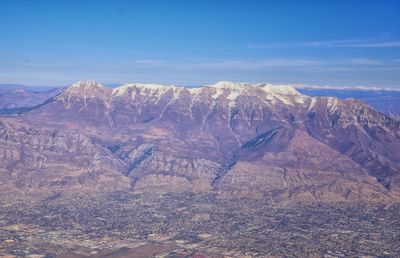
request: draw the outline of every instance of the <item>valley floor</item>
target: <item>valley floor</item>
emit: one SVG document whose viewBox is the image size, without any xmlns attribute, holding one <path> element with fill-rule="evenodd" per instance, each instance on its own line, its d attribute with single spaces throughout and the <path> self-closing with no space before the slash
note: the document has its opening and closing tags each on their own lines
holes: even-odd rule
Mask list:
<svg viewBox="0 0 400 258">
<path fill-rule="evenodd" d="M 252 199 L 225 197 L 214 194 L 203 195 L 190 193 L 170 194 L 136 194 L 121 192 L 84 196 L 56 196 L 43 200 L 0 200 L 0 256 L 21 257 L 58 257 L 62 258 L 83 257 L 336 257 L 353 256 L 378 257 L 400 257 L 400 221 L 397 217 L 400 213 L 400 203 L 385 204 L 371 203 L 330 203 L 296 204 L 285 206 L 268 204 Z"/>
</svg>

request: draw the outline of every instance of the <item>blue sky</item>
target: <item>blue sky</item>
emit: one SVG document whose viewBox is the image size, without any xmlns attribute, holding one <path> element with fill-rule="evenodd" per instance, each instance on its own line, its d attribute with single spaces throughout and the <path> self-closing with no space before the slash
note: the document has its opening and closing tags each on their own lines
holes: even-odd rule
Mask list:
<svg viewBox="0 0 400 258">
<path fill-rule="evenodd" d="M 0 5 L 0 83 L 19 83 L 31 85 L 67 85 L 78 80 L 92 79 L 107 83 L 146 82 L 197 85 L 211 83 L 219 80 L 349 86 L 400 87 L 400 1 L 339 0 L 335 1 L 226 1 L 222 0 L 162 1 L 100 1 L 79 0 L 35 1 L 1 0 Z"/>
</svg>

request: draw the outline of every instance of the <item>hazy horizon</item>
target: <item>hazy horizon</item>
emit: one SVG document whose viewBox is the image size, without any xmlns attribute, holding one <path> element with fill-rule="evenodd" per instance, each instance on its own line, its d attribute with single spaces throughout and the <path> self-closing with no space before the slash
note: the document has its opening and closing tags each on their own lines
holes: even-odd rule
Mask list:
<svg viewBox="0 0 400 258">
<path fill-rule="evenodd" d="M 300 90 L 300 89 L 315 90 L 334 90 L 338 91 L 342 90 L 347 91 L 389 91 L 398 92 L 400 91 L 400 87 L 380 87 L 360 85 L 351 86 L 345 85 L 320 85 L 312 84 L 280 83 L 264 81 L 253 82 L 235 81 L 227 81 L 234 83 L 240 83 L 259 84 L 264 83 L 274 85 L 288 85 Z M 36 91 L 43 91 L 55 88 L 66 88 L 79 81 L 78 80 L 69 84 L 63 85 L 32 85 L 16 83 L 0 83 L 0 90 L 3 89 L 5 90 L 10 89 L 24 89 Z M 100 81 L 94 80 L 79 80 L 82 81 L 94 81 L 98 82 L 104 86 L 110 88 L 115 88 L 129 84 L 158 84 L 167 86 L 171 85 L 179 87 L 186 87 L 190 88 L 201 87 L 211 85 L 221 81 L 215 81 L 210 83 L 198 84 L 172 84 L 164 83 L 146 82 L 136 81 L 120 83 L 104 83 Z"/>
</svg>

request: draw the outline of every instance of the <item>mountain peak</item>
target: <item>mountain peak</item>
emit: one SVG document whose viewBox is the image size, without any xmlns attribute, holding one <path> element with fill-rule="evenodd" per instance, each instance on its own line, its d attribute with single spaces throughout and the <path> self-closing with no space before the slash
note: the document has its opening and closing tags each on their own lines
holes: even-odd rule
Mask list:
<svg viewBox="0 0 400 258">
<path fill-rule="evenodd" d="M 289 85 L 282 85 L 274 84 L 264 83 L 262 84 L 258 84 L 257 86 L 261 88 L 267 93 L 273 93 L 283 95 L 303 95 L 297 91 L 293 86 Z"/>
<path fill-rule="evenodd" d="M 174 91 L 178 90 L 183 88 L 172 85 L 157 84 L 143 83 L 134 83 L 132 84 L 126 84 L 116 88 L 112 90 L 112 95 L 116 96 L 120 96 L 126 93 L 128 93 L 132 91 L 137 90 L 145 94 L 149 94 L 164 93 L 172 89 Z"/>
<path fill-rule="evenodd" d="M 103 88 L 104 86 L 98 82 L 93 80 L 87 80 L 83 81 L 78 81 L 71 85 L 69 88 Z"/>
<path fill-rule="evenodd" d="M 237 82 L 225 81 L 220 81 L 214 84 L 209 85 L 209 87 L 220 89 L 237 89 L 245 87 L 251 85 L 248 83 Z"/>
<path fill-rule="evenodd" d="M 254 84 L 243 82 L 220 81 L 216 83 L 207 86 L 209 87 L 217 89 L 221 89 L 230 90 L 240 91 L 256 87 L 258 87 L 262 89 L 268 94 L 292 95 L 301 95 L 293 86 L 289 85 L 284 85 L 272 84 L 266 83 Z"/>
<path fill-rule="evenodd" d="M 90 80 L 86 81 L 79 81 L 73 84 L 67 88 L 64 92 L 64 94 L 68 95 L 69 97 L 73 96 L 87 98 L 101 97 L 107 95 L 111 90 L 96 81 Z"/>
</svg>

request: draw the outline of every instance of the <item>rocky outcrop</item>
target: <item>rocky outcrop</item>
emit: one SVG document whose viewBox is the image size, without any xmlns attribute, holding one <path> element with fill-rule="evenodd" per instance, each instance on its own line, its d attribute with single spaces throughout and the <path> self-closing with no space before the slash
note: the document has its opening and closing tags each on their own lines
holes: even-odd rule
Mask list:
<svg viewBox="0 0 400 258">
<path fill-rule="evenodd" d="M 308 117 L 305 121 L 307 132 L 313 137 L 325 143 L 332 148 L 349 157 L 357 163 L 369 171 L 370 175 L 374 176 L 388 188 L 399 188 L 400 162 L 399 148 L 400 134 L 400 122 L 382 113 L 376 111 L 361 102 L 353 100 L 347 100 L 343 102 L 337 102 L 337 105 L 326 110 L 320 107 L 311 110 L 313 115 Z M 319 103 L 329 107 L 331 101 L 328 98 L 327 103 Z"/>
<path fill-rule="evenodd" d="M 130 186 L 130 180 L 121 173 L 125 170 L 125 164 L 111 155 L 110 151 L 95 144 L 89 139 L 77 131 L 56 130 L 42 129 L 11 125 L 2 123 L 0 127 L 0 144 L 1 148 L 0 157 L 0 192 L 8 194 L 47 194 L 52 192 L 73 191 L 87 191 L 128 190 Z"/>
<path fill-rule="evenodd" d="M 378 200 L 396 198 L 398 193 L 392 194 L 382 188 L 373 177 L 369 176 L 366 170 L 349 158 L 321 143 L 300 131 L 296 131 L 285 146 L 279 150 L 266 151 L 262 158 L 249 155 L 245 156 L 233 166 L 229 172 L 220 180 L 218 188 L 229 193 L 235 193 L 262 196 L 272 201 L 284 201 L 288 200 L 309 201 L 319 200 L 328 201 L 368 199 L 369 200 Z M 270 142 L 271 147 L 276 143 Z"/>
</svg>

